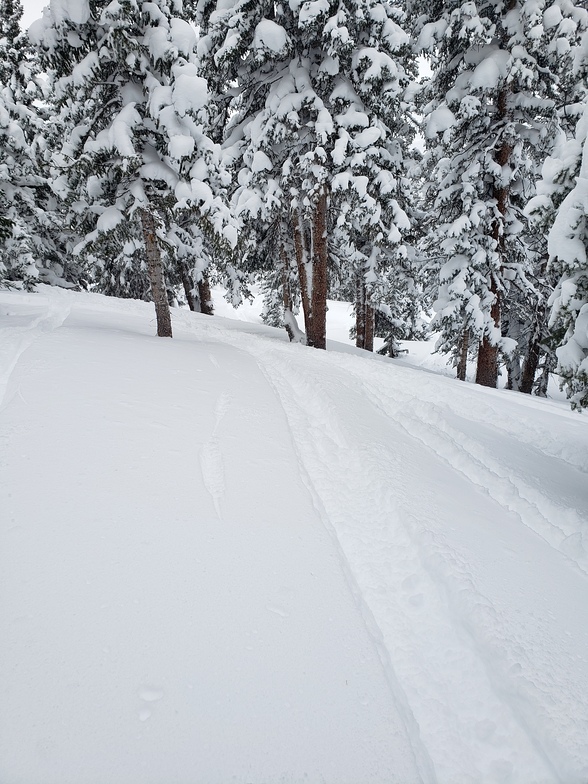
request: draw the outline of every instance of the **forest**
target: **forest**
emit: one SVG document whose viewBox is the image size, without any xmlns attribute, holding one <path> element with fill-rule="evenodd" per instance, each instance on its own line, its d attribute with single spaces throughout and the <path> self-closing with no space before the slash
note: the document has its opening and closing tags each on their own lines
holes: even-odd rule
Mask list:
<svg viewBox="0 0 588 784">
<path fill-rule="evenodd" d="M 496 388 L 500 368 L 506 368 L 509 389 L 545 396 L 550 372 L 559 374 L 573 409 L 588 407 L 588 11 L 581 0 L 485 0 L 466 2 L 431 0 L 271 0 L 52 0 L 40 19 L 23 32 L 20 0 L 0 0 L 0 286 L 30 290 L 38 283 L 154 302 L 158 335 L 172 337 L 171 307 L 212 313 L 210 286 L 222 284 L 233 306 L 249 296 L 252 285 L 263 288 L 265 323 L 286 328 L 290 340 L 325 349 L 327 298 L 354 302 L 356 346 L 373 352 L 374 335 L 384 339 L 383 353 L 397 357 L 400 341 L 437 333 L 436 350 L 447 355 L 462 381 L 470 362 L 478 384 Z"/>
</svg>

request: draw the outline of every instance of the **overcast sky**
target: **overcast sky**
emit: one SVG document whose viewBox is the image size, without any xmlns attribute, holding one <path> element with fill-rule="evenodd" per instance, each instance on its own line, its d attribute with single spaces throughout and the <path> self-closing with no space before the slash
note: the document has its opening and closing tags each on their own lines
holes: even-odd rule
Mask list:
<svg viewBox="0 0 588 784">
<path fill-rule="evenodd" d="M 22 26 L 25 30 L 36 19 L 42 15 L 42 9 L 49 4 L 49 0 L 21 0 L 24 11 L 22 19 Z"/>
</svg>

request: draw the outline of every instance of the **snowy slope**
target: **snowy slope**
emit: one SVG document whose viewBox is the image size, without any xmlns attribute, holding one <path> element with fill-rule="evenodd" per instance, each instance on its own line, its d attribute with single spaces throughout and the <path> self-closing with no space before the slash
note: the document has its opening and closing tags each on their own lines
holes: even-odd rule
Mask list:
<svg viewBox="0 0 588 784">
<path fill-rule="evenodd" d="M 222 782 L 400 782 L 585 782 L 588 778 L 588 535 L 587 522 L 588 420 L 559 403 L 475 387 L 335 344 L 327 354 L 286 343 L 283 333 L 255 324 L 174 311 L 174 340 L 156 339 L 150 305 L 44 288 L 38 295 L 0 292 L 0 636 L 0 783 L 5 784 L 186 784 Z"/>
</svg>

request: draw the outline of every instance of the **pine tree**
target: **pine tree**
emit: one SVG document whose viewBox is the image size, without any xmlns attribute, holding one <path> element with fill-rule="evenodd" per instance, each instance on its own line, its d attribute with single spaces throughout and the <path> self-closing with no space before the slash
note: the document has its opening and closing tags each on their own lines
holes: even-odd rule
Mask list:
<svg viewBox="0 0 588 784">
<path fill-rule="evenodd" d="M 542 65 L 549 34 L 543 26 L 544 2 L 526 3 L 515 0 L 493 0 L 483 5 L 455 2 L 423 2 L 416 0 L 409 4 L 421 50 L 428 53 L 435 71 L 423 94 L 426 135 L 429 143 L 427 157 L 431 173 L 426 199 L 432 206 L 429 248 L 439 252 L 439 284 L 434 325 L 441 333 L 438 350 L 452 352 L 463 372 L 463 357 L 472 342 L 478 347 L 476 382 L 489 386 L 497 386 L 499 352 L 512 353 L 516 342 L 503 335 L 503 311 L 512 287 L 527 288 L 526 251 L 519 238 L 524 226 L 523 206 L 532 186 L 533 166 L 529 145 L 546 133 L 546 121 L 553 107 L 551 71 Z"/>
<path fill-rule="evenodd" d="M 540 263 L 540 270 L 551 298 L 539 301 L 533 330 L 539 339 L 529 342 L 529 362 L 531 366 L 542 350 L 548 350 L 547 367 L 553 369 L 555 352 L 559 360 L 557 369 L 567 384 L 572 405 L 579 408 L 588 405 L 586 356 L 588 348 L 582 310 L 588 299 L 588 265 L 586 261 L 588 200 L 586 157 L 586 138 L 588 134 L 588 10 L 569 0 L 558 0 L 544 13 L 544 25 L 551 33 L 551 44 L 548 50 L 552 69 L 557 71 L 557 112 L 554 118 L 553 143 L 543 164 L 541 177 L 537 184 L 537 194 L 528 204 L 526 210 L 535 233 L 543 239 L 544 249 Z M 529 391 L 532 366 L 528 371 L 525 391 Z"/>
<path fill-rule="evenodd" d="M 54 160 L 56 170 L 55 189 L 69 206 L 70 215 L 83 237 L 76 251 L 97 262 L 97 280 L 114 294 L 131 281 L 133 290 L 143 297 L 147 277 L 157 316 L 157 334 L 171 337 L 171 321 L 164 265 L 177 270 L 178 256 L 177 234 L 183 213 L 198 210 L 201 223 L 230 236 L 227 211 L 211 188 L 220 152 L 205 135 L 206 109 L 209 98 L 206 82 L 198 74 L 194 59 L 195 32 L 183 16 L 180 0 L 158 0 L 145 5 L 132 0 L 116 3 L 100 2 L 72 4 L 53 3 L 43 19 L 31 32 L 46 68 L 51 71 L 54 105 L 65 140 Z M 191 232 L 184 229 L 181 237 L 184 250 Z M 192 237 L 195 250 L 199 247 L 199 237 Z"/>
<path fill-rule="evenodd" d="M 35 107 L 35 99 L 42 98 L 35 72 L 36 64 L 19 25 L 23 10 L 22 5 L 14 0 L 0 0 L 0 285 L 23 285 L 30 289 L 38 280 L 70 286 L 78 279 L 77 270 L 66 271 L 60 263 L 58 223 L 52 213 L 52 198 L 42 166 L 43 150 L 43 118 L 39 109 Z"/>
<path fill-rule="evenodd" d="M 384 249 L 395 248 L 402 257 L 402 232 L 409 227 L 402 196 L 404 182 L 403 161 L 410 134 L 399 119 L 401 102 L 409 80 L 405 67 L 408 39 L 399 24 L 402 16 L 396 7 L 378 0 L 342 0 L 338 2 L 285 4 L 269 2 L 202 3 L 196 20 L 205 33 L 198 47 L 215 94 L 233 97 L 224 114 L 230 118 L 225 136 L 236 162 L 235 208 L 247 232 L 254 233 L 260 226 L 263 237 L 272 226 L 278 243 L 274 254 L 274 278 L 284 285 L 283 303 L 292 335 L 296 328 L 291 312 L 299 295 L 303 311 L 307 344 L 322 349 L 326 344 L 326 302 L 332 258 L 345 258 L 347 276 L 360 276 L 370 287 L 378 281 Z M 296 270 L 296 292 L 291 290 Z"/>
</svg>

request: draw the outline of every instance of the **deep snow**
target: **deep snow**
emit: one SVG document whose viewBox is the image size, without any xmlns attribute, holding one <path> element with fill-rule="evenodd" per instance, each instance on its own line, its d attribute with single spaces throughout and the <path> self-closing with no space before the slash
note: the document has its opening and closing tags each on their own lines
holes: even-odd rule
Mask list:
<svg viewBox="0 0 588 784">
<path fill-rule="evenodd" d="M 240 782 L 456 783 L 477 782 L 586 782 L 588 778 L 588 535 L 587 522 L 588 420 L 563 403 L 481 388 L 333 343 L 327 353 L 288 344 L 282 332 L 248 322 L 174 311 L 174 340 L 155 339 L 152 305 L 44 288 L 37 294 L 0 292 L 0 690 L 0 783 L 5 784 L 180 784 Z"/>
</svg>

